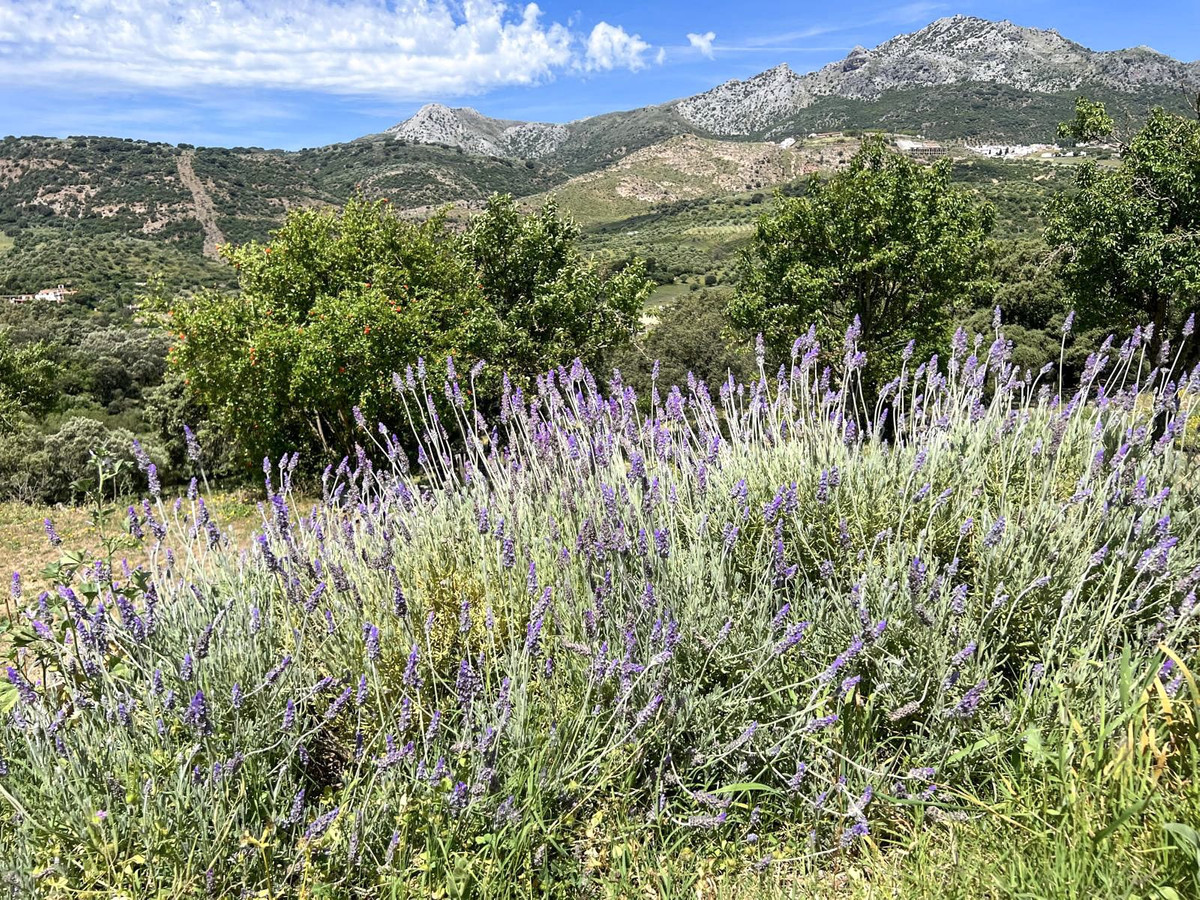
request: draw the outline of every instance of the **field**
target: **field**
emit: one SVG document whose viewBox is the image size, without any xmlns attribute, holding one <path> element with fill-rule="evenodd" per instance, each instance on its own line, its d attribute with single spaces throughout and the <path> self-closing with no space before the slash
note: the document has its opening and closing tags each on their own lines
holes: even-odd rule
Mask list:
<svg viewBox="0 0 1200 900">
<path fill-rule="evenodd" d="M 1197 404 L 1194 384 L 1158 439 L 1150 400 L 1168 377 L 1151 374 L 1135 337 L 1094 362 L 1074 396 L 1057 398 L 1053 371 L 1031 384 L 1014 375 L 1003 333 L 957 337 L 946 369 L 912 360 L 871 409 L 854 361 L 844 382 L 825 382 L 812 338 L 797 341 L 790 372 L 744 385 L 660 387 L 646 417 L 618 383 L 611 399 L 581 367 L 546 378 L 531 403 L 508 395 L 495 436 L 451 410 L 459 451 L 424 422 L 424 385 L 398 389 L 428 443 L 414 474 L 399 459 L 388 428 L 362 421 L 364 453 L 327 472 L 316 498 L 291 486 L 295 462 L 266 464 L 262 522 L 252 540 L 224 519 L 219 504 L 149 492 L 105 527 L 120 540 L 95 563 L 80 522 L 66 517 L 54 551 L 29 556 L 13 588 L 15 655 L 0 693 L 0 853 L 15 895 L 514 897 L 1188 897 L 1200 890 L 1200 802 L 1195 590 L 1200 577 L 1200 471 L 1178 437 Z M 36 514 L 6 510 L 6 542 L 25 548 Z M 239 499 L 224 511 L 248 523 L 255 514 Z M 59 554 L 48 584 L 35 569 Z"/>
</svg>

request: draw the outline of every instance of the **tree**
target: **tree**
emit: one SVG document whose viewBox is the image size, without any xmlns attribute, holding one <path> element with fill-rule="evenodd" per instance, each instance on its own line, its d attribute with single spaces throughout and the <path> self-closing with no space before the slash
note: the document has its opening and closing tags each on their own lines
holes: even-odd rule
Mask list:
<svg viewBox="0 0 1200 900">
<path fill-rule="evenodd" d="M 734 339 L 722 297 L 704 289 L 683 294 L 657 313 L 659 321 L 651 326 L 644 335 L 622 348 L 613 361 L 622 374 L 623 381 L 635 388 L 641 401 L 649 406 L 653 374 L 657 368 L 657 384 L 663 398 L 671 386 L 687 387 L 690 375 L 706 384 L 714 396 L 730 373 L 738 382 L 747 382 L 756 375 L 753 354 Z"/>
<path fill-rule="evenodd" d="M 1200 289 L 1200 122 L 1155 108 L 1146 123 L 1123 149 L 1120 167 L 1104 168 L 1091 161 L 1078 168 L 1074 193 L 1055 196 L 1049 205 L 1046 239 L 1060 257 L 1063 279 L 1083 322 L 1111 328 L 1112 323 L 1132 319 L 1154 326 L 1152 357 L 1161 349 L 1164 329 L 1177 325 L 1196 307 Z M 1085 104 L 1076 121 L 1105 117 L 1101 104 Z M 1099 130 L 1071 125 L 1070 131 L 1095 135 Z"/>
<path fill-rule="evenodd" d="M 530 215 L 522 214 L 512 197 L 495 195 L 467 229 L 465 246 L 487 304 L 494 310 L 501 324 L 492 353 L 498 353 L 505 368 L 519 379 L 533 377 L 549 367 L 578 357 L 590 367 L 599 364 L 616 345 L 626 342 L 632 334 L 651 285 L 644 265 L 635 260 L 608 277 L 582 257 L 577 245 L 582 232 L 572 220 L 561 218 L 552 200 Z"/>
<path fill-rule="evenodd" d="M 799 197 L 780 197 L 774 209 L 760 217 L 750 245 L 744 254 L 740 282 L 729 312 L 736 325 L 763 333 L 768 344 L 783 350 L 812 323 L 817 325 L 824 346 L 836 346 L 856 315 L 862 324 L 859 342 L 876 371 L 887 371 L 910 339 L 927 349 L 941 343 L 954 307 L 988 291 L 989 236 L 994 218 L 991 206 L 978 203 L 968 192 L 950 186 L 950 164 L 942 160 L 929 167 L 889 151 L 879 136 L 867 140 L 846 168 L 825 181 L 814 176 Z"/>
<path fill-rule="evenodd" d="M 1115 129 L 1114 120 L 1109 116 L 1103 103 L 1098 101 L 1091 101 L 1083 96 L 1076 99 L 1076 115 L 1071 121 L 1060 123 L 1057 130 L 1058 137 L 1078 143 L 1092 143 L 1112 135 Z"/>
<path fill-rule="evenodd" d="M 499 372 L 508 369 L 518 382 L 577 356 L 592 364 L 632 333 L 649 284 L 640 265 L 608 277 L 584 260 L 576 248 L 577 228 L 558 218 L 552 204 L 529 216 L 522 215 L 511 198 L 495 196 L 462 233 L 448 228 L 444 213 L 417 224 L 394 215 L 386 201 L 353 200 L 342 210 L 293 210 L 268 244 L 253 242 L 222 252 L 238 273 L 239 293 L 208 291 L 176 303 L 168 315 L 176 340 L 170 356 L 192 394 L 218 427 L 252 458 L 309 447 L 320 460 L 352 451 L 356 438 L 352 408 L 359 407 L 368 420 L 402 421 L 391 377 L 423 357 L 433 395 L 440 396 L 448 355 L 464 375 L 477 360 L 488 360 L 495 375 L 478 383 L 477 400 L 486 401 L 499 385 Z"/>
<path fill-rule="evenodd" d="M 6 329 L 0 329 L 0 434 L 16 430 L 21 414 L 39 415 L 49 410 L 53 404 L 55 397 L 53 387 L 53 365 L 47 355 L 47 348 L 41 343 L 14 346 Z"/>
</svg>

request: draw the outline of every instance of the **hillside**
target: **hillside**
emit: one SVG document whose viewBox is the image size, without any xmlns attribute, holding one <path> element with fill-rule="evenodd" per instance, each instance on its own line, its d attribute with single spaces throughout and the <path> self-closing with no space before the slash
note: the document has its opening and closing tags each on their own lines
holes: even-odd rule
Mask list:
<svg viewBox="0 0 1200 900">
<path fill-rule="evenodd" d="M 609 221 L 647 212 L 655 206 L 702 198 L 713 198 L 760 191 L 769 192 L 775 187 L 822 169 L 830 169 L 852 156 L 859 142 L 848 139 L 808 146 L 798 145 L 786 149 L 769 142 L 724 141 L 690 135 L 679 135 L 657 144 L 634 151 L 602 169 L 574 177 L 549 192 L 582 223 Z"/>
<path fill-rule="evenodd" d="M 133 302 L 152 273 L 164 274 L 169 288 L 181 289 L 229 282 L 228 268 L 204 255 L 206 240 L 210 256 L 220 240 L 239 242 L 266 237 L 292 206 L 340 204 L 356 194 L 389 198 L 398 208 L 432 206 L 453 201 L 476 202 L 497 191 L 527 196 L 563 182 L 567 176 L 556 168 L 465 153 L 452 148 L 410 145 L 394 141 L 363 141 L 295 152 L 270 151 L 259 148 L 195 148 L 111 138 L 83 137 L 62 138 L 4 138 L 0 147 L 0 295 L 30 291 L 59 282 L 74 284 L 84 302 Z"/>
<path fill-rule="evenodd" d="M 173 291 L 230 282 L 229 270 L 215 258 L 219 243 L 264 238 L 292 207 L 341 204 L 356 194 L 385 198 L 416 216 L 448 202 L 471 208 L 495 191 L 531 198 L 555 190 L 562 205 L 591 227 L 623 222 L 683 204 L 762 192 L 838 159 L 804 150 L 804 135 L 876 129 L 952 141 L 990 140 L 1016 144 L 1052 140 L 1056 123 L 1070 117 L 1080 92 L 1104 101 L 1119 125 L 1137 123 L 1154 104 L 1183 112 L 1200 89 L 1200 63 L 1183 63 L 1145 48 L 1096 53 L 1053 32 L 958 15 L 869 49 L 858 47 L 842 60 L 803 75 L 782 64 L 745 81 L 730 81 L 691 98 L 559 124 L 492 119 L 474 110 L 430 104 L 389 130 L 345 143 L 291 152 L 246 148 L 196 148 L 105 137 L 7 138 L 0 141 L 0 296 L 70 282 L 85 302 L 131 303 L 157 273 Z M 642 255 L 673 256 L 678 248 L 647 247 Z"/>
</svg>

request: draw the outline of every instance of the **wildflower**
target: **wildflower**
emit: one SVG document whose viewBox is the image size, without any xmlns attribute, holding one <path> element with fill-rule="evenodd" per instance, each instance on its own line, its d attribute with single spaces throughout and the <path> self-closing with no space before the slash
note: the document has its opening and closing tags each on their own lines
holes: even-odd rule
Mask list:
<svg viewBox="0 0 1200 900">
<path fill-rule="evenodd" d="M 456 694 L 459 705 L 465 709 L 469 707 L 482 686 L 481 680 L 468 659 L 465 658 L 461 660 L 456 681 Z"/>
<path fill-rule="evenodd" d="M 9 682 L 15 687 L 20 698 L 26 705 L 33 705 L 37 703 L 38 695 L 30 683 L 23 677 L 19 671 L 12 666 L 7 666 L 7 677 Z"/>
<path fill-rule="evenodd" d="M 340 812 L 340 807 L 336 807 L 311 822 L 304 834 L 304 839 L 311 842 L 320 839 L 329 829 L 337 818 Z"/>
<path fill-rule="evenodd" d="M 295 721 L 296 710 L 294 700 L 289 698 L 286 702 L 281 728 L 284 731 L 291 731 L 294 725 Z"/>
<path fill-rule="evenodd" d="M 644 726 L 655 714 L 663 702 L 663 695 L 657 694 L 638 712 L 633 728 L 634 731 L 638 730 Z"/>
<path fill-rule="evenodd" d="M 854 842 L 856 838 L 868 836 L 869 832 L 868 826 L 866 820 L 859 820 L 852 826 L 844 831 L 840 839 L 840 843 L 843 848 L 847 847 Z"/>
<path fill-rule="evenodd" d="M 349 700 L 352 695 L 353 691 L 351 687 L 347 686 L 343 691 L 330 705 L 323 716 L 327 720 L 331 720 L 337 717 Z"/>
<path fill-rule="evenodd" d="M 982 679 L 965 693 L 956 706 L 947 714 L 950 718 L 965 719 L 973 717 L 988 683 L 986 679 Z"/>
<path fill-rule="evenodd" d="M 403 674 L 403 683 L 409 687 L 419 688 L 422 682 L 418 672 L 419 658 L 419 645 L 414 643 L 411 651 L 409 655 L 405 670 Z"/>
<path fill-rule="evenodd" d="M 56 547 L 62 544 L 62 539 L 58 534 L 50 518 L 44 518 L 44 528 L 51 546 Z"/>
<path fill-rule="evenodd" d="M 1005 533 L 1006 523 L 1005 517 L 999 516 L 995 521 L 984 540 L 983 544 L 985 548 L 992 548 L 999 544 Z"/>
<path fill-rule="evenodd" d="M 184 723 L 193 726 L 202 737 L 212 734 L 212 729 L 208 719 L 208 706 L 203 691 L 199 689 L 193 696 L 183 716 Z"/>
<path fill-rule="evenodd" d="M 833 725 L 838 721 L 839 716 L 835 713 L 826 716 L 817 718 L 812 720 L 806 725 L 805 730 L 810 733 L 818 731 Z"/>
<path fill-rule="evenodd" d="M 370 623 L 364 623 L 364 640 L 367 656 L 373 661 L 378 661 L 381 657 L 380 634 L 378 627 Z"/>
</svg>

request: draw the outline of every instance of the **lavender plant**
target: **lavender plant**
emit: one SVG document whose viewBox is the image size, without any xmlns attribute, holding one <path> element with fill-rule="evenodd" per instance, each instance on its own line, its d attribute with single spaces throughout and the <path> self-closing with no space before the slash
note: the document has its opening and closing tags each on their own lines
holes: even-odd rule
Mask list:
<svg viewBox="0 0 1200 900">
<path fill-rule="evenodd" d="M 746 868 L 767 868 L 782 857 L 851 855 L 902 807 L 943 805 L 986 786 L 1002 756 L 1073 697 L 1079 704 L 1120 691 L 1122 670 L 1181 698 L 1200 632 L 1194 610 L 1200 563 L 1196 465 L 1180 444 L 1200 390 L 1200 376 L 1145 357 L 1149 334 L 1103 344 L 1074 393 L 1061 394 L 1054 370 L 1017 371 L 999 324 L 991 340 L 958 332 L 946 364 L 909 359 L 893 382 L 865 392 L 856 328 L 847 333 L 836 375 L 812 332 L 796 341 L 787 365 L 748 384 L 655 386 L 648 416 L 616 372 L 605 387 L 580 365 L 546 373 L 529 393 L 506 383 L 498 422 L 468 411 L 453 363 L 445 385 L 430 384 L 423 364 L 395 378 L 397 407 L 419 446 L 412 471 L 394 432 L 361 420 L 359 452 L 324 471 L 321 500 L 305 505 L 293 487 L 297 456 L 265 462 L 261 530 L 243 547 L 222 530 L 198 492 L 170 501 L 155 487 L 127 512 L 137 551 L 121 561 L 66 558 L 49 590 L 12 589 L 24 626 L 6 673 L 0 748 L 0 856 L 28 889 L 120 891 L 129 896 L 288 895 L 316 885 L 426 897 L 435 887 L 459 896 L 578 890 L 606 866 L 599 843 L 624 829 L 661 848 L 719 840 L 736 847 Z"/>
</svg>

